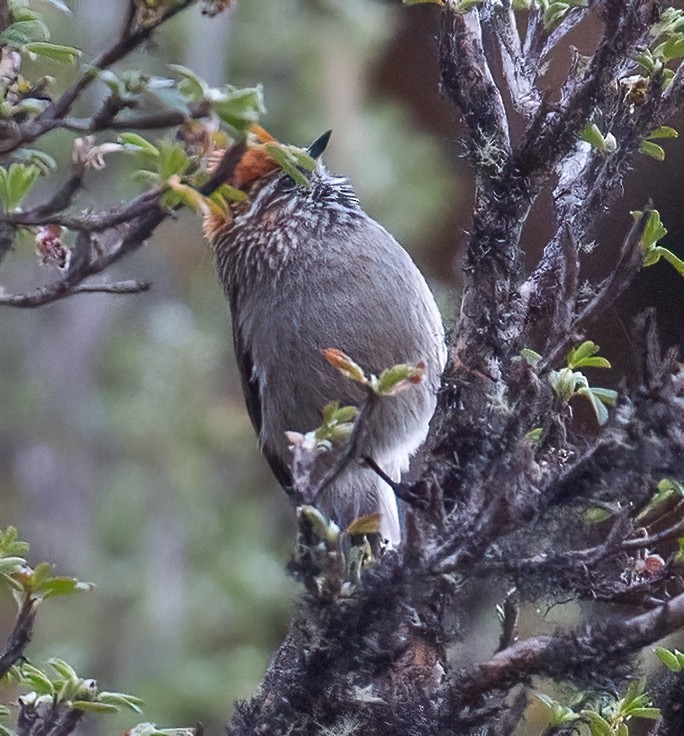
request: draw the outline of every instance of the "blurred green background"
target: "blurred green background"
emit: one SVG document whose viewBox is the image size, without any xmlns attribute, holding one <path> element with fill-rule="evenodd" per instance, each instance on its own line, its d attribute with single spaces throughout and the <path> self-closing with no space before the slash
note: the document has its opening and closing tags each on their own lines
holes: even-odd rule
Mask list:
<svg viewBox="0 0 684 736">
<path fill-rule="evenodd" d="M 227 309 L 197 217 L 187 212 L 161 226 L 147 246 L 119 265 L 109 277 L 150 279 L 153 290 L 140 296 L 80 296 L 33 311 L 0 310 L 0 526 L 14 524 L 32 545 L 31 562 L 52 561 L 60 572 L 96 582 L 95 592 L 49 602 L 41 611 L 29 658 L 39 664 L 52 655 L 62 657 L 107 689 L 132 692 L 146 700 L 145 718 L 164 726 L 192 725 L 199 719 L 218 734 L 236 699 L 251 695 L 283 634 L 298 590 L 284 570 L 294 540 L 293 513 L 259 454 L 244 407 L 232 351 Z M 473 185 L 456 113 L 439 97 L 437 59 L 438 7 L 403 8 L 398 0 L 240 0 L 232 11 L 210 21 L 195 8 L 178 16 L 121 66 L 165 76 L 167 63 L 186 64 L 213 84 L 263 85 L 268 113 L 262 122 L 278 139 L 303 146 L 331 127 L 334 133 L 326 159 L 330 168 L 351 177 L 366 210 L 388 228 L 413 255 L 435 290 L 448 324 L 456 310 L 460 280 L 458 254 L 469 219 Z M 665 165 L 640 157 L 624 198 L 606 222 L 586 276 L 604 274 L 634 210 L 652 196 L 670 231 L 669 248 L 684 241 L 684 211 L 681 207 L 682 146 L 670 145 Z M 639 275 L 636 285 L 591 333 L 617 369 L 603 383 L 615 386 L 632 363 L 633 348 L 625 330 L 631 315 L 648 305 L 659 306 L 663 338 L 668 345 L 680 340 L 684 311 L 680 278 L 663 263 Z M 54 41 L 82 47 L 86 61 L 115 40 L 127 0 L 73 0 L 71 19 L 44 6 Z M 473 629 L 453 653 L 464 664 L 489 657 L 500 629 L 493 606 L 503 595 L 499 587 L 483 588 L 473 606 Z M 137 194 L 128 160 L 111 156 L 105 171 L 90 173 L 77 207 L 113 204 Z M 32 244 L 22 241 L 0 268 L 0 282 L 9 292 L 25 289 L 57 274 L 38 267 Z M 578 617 L 579 605 L 570 604 L 547 611 L 528 604 L 521 621 L 521 635 L 547 632 Z M 549 211 L 542 201 L 524 231 L 532 265 L 548 231 Z M 46 138 L 47 150 L 65 165 L 75 135 L 57 131 Z M 0 639 L 10 628 L 14 604 L 0 597 Z M 113 733 L 138 721 L 133 714 L 102 723 L 98 729 Z M 544 714 L 537 706 L 519 733 L 539 734 Z M 96 87 L 75 113 L 89 114 L 105 92 Z M 70 73 L 45 66 L 38 71 L 59 75 L 56 92 L 67 83 Z M 57 185 L 59 174 L 41 182 L 36 199 Z"/>
<path fill-rule="evenodd" d="M 232 351 L 228 311 L 198 219 L 187 212 L 159 229 L 146 247 L 118 266 L 111 278 L 147 278 L 154 284 L 150 293 L 133 297 L 81 296 L 34 311 L 2 310 L 0 325 L 0 527 L 12 523 L 32 545 L 30 560 L 54 562 L 59 572 L 97 583 L 95 592 L 49 602 L 40 612 L 29 658 L 39 664 L 50 656 L 62 657 L 106 688 L 131 692 L 146 700 L 145 718 L 164 726 L 204 723 L 217 734 L 237 698 L 249 696 L 261 678 L 269 657 L 283 636 L 297 589 L 284 570 L 294 539 L 292 511 L 261 458 L 244 406 Z M 209 20 L 196 7 L 174 18 L 149 45 L 119 65 L 165 76 L 167 63 L 185 64 L 214 84 L 263 85 L 267 109 L 263 124 L 281 140 L 304 146 L 328 128 L 335 130 L 326 163 L 353 179 L 364 206 L 412 252 L 447 304 L 455 233 L 438 244 L 431 236 L 431 227 L 467 207 L 447 150 L 450 142 L 421 129 L 421 115 L 392 98 L 379 79 L 403 12 L 400 4 L 362 1 L 243 0 L 228 14 Z M 36 1 L 53 31 L 53 41 L 82 47 L 86 61 L 115 39 L 127 1 L 73 1 L 71 19 Z M 117 202 L 137 194 L 128 160 L 111 156 L 104 172 L 90 172 L 78 207 Z M 38 267 L 31 243 L 22 241 L 0 269 L 0 283 L 13 292 L 57 275 Z M 48 152 L 67 164 L 74 135 L 58 131 L 46 138 Z M 0 599 L 0 638 L 8 630 L 13 612 L 11 600 Z M 87 115 L 106 90 L 91 91 L 75 113 Z M 65 85 L 71 72 L 43 65 L 38 71 L 58 76 L 56 92 Z M 100 726 L 108 731 L 137 722 L 133 713 Z M 36 199 L 58 183 L 58 173 L 41 183 Z M 437 97 L 435 80 L 425 85 Z"/>
</svg>

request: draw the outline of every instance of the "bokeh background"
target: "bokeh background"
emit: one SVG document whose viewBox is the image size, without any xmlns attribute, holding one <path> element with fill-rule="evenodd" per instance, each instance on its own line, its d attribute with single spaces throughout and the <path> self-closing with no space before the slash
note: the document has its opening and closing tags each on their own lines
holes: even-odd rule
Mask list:
<svg viewBox="0 0 684 736">
<path fill-rule="evenodd" d="M 204 723 L 217 734 L 235 699 L 251 694 L 283 633 L 298 590 L 283 570 L 294 539 L 292 512 L 259 454 L 244 408 L 231 346 L 228 312 L 196 216 L 184 214 L 160 227 L 148 245 L 117 267 L 112 277 L 150 279 L 153 290 L 139 296 L 80 296 L 33 311 L 0 310 L 0 527 L 13 523 L 32 544 L 31 561 L 52 561 L 60 572 L 96 582 L 95 592 L 48 603 L 39 613 L 36 637 L 29 651 L 32 662 L 59 655 L 106 688 L 132 692 L 146 700 L 145 718 L 164 726 Z M 456 315 L 460 282 L 459 252 L 468 224 L 473 185 L 457 114 L 439 97 L 437 66 L 438 9 L 366 0 L 240 0 L 232 12 L 210 20 L 194 8 L 171 21 L 148 46 L 127 59 L 124 66 L 164 76 L 168 62 L 187 65 L 213 84 L 263 85 L 268 112 L 263 124 L 281 140 L 304 145 L 331 127 L 334 132 L 327 160 L 329 167 L 352 178 L 365 208 L 407 247 L 432 283 L 449 324 Z M 673 142 L 663 165 L 642 157 L 626 186 L 625 198 L 606 219 L 588 273 L 606 273 L 619 238 L 629 225 L 629 212 L 652 197 L 671 233 L 666 244 L 676 250 L 684 238 L 684 210 L 681 206 L 682 147 Z M 635 286 L 592 335 L 617 368 L 603 385 L 616 385 L 631 363 L 632 348 L 626 329 L 633 314 L 649 304 L 659 307 L 665 343 L 681 342 L 684 311 L 681 280 L 663 263 L 641 274 Z M 86 60 L 113 41 L 127 3 L 122 0 L 73 0 L 71 19 L 44 6 L 55 42 L 81 46 Z M 78 205 L 112 204 L 137 194 L 126 161 L 112 157 L 106 170 L 92 173 Z M 38 268 L 30 243 L 21 242 L 0 269 L 0 284 L 13 292 L 55 275 Z M 532 262 L 543 243 L 548 215 L 541 206 L 526 231 Z M 74 135 L 56 131 L 48 139 L 48 151 L 62 163 L 68 160 Z M 477 615 L 495 641 L 497 624 L 491 595 L 484 590 Z M 530 620 L 549 628 L 575 611 L 570 605 L 563 614 L 529 610 Z M 0 599 L 0 638 L 9 628 L 14 609 L 10 599 Z M 85 115 L 104 93 L 94 88 L 79 110 Z M 136 723 L 135 715 L 116 719 L 115 729 Z M 473 643 L 470 656 L 488 656 Z M 539 733 L 533 715 L 526 733 Z M 54 178 L 43 182 L 43 192 L 55 185 Z"/>
</svg>

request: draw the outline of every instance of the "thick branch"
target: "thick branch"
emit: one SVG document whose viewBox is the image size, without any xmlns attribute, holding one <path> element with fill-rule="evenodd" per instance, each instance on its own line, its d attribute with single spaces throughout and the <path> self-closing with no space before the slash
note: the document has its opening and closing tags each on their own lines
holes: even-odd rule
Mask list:
<svg viewBox="0 0 684 736">
<path fill-rule="evenodd" d="M 508 689 L 531 675 L 540 674 L 558 677 L 563 675 L 554 659 L 560 650 L 566 650 L 561 662 L 567 662 L 569 651 L 579 647 L 586 652 L 594 651 L 598 654 L 607 646 L 606 637 L 608 629 L 613 640 L 609 656 L 615 658 L 632 655 L 644 647 L 684 628 L 684 594 L 681 594 L 665 605 L 635 617 L 595 625 L 578 634 L 537 637 L 519 642 L 493 656 L 491 660 L 475 667 L 473 672 L 460 679 L 459 687 L 470 699 L 496 689 Z"/>
</svg>

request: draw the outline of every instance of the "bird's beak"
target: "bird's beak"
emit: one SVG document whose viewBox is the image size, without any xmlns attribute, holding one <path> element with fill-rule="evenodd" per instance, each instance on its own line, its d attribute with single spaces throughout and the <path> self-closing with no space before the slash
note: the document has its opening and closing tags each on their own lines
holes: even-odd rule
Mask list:
<svg viewBox="0 0 684 736">
<path fill-rule="evenodd" d="M 325 151 L 331 136 L 333 130 L 329 130 L 316 139 L 308 148 L 307 151 L 311 157 L 317 160 Z"/>
</svg>

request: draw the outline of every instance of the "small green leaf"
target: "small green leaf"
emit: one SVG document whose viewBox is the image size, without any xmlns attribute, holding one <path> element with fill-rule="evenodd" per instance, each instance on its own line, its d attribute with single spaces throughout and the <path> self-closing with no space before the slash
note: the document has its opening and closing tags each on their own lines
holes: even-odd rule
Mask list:
<svg viewBox="0 0 684 736">
<path fill-rule="evenodd" d="M 596 524 L 601 523 L 612 517 L 613 514 L 607 509 L 602 507 L 594 506 L 586 509 L 584 513 L 584 516 L 587 522 L 591 524 Z"/>
<path fill-rule="evenodd" d="M 668 478 L 663 478 L 657 483 L 658 496 L 662 495 L 665 496 L 673 496 L 681 498 L 684 497 L 684 485 L 674 479 Z"/>
<path fill-rule="evenodd" d="M 373 391 L 380 396 L 393 396 L 421 382 L 424 372 L 424 364 L 418 363 L 414 365 L 410 364 L 398 364 L 382 371 L 379 377 L 372 379 L 371 384 Z"/>
<path fill-rule="evenodd" d="M 29 543 L 18 539 L 18 533 L 16 528 L 12 526 L 8 526 L 5 530 L 0 529 L 0 556 L 25 556 L 29 550 Z"/>
<path fill-rule="evenodd" d="M 445 0 L 402 0 L 405 6 L 409 6 L 423 4 L 434 4 L 443 5 Z"/>
<path fill-rule="evenodd" d="M 31 42 L 40 41 L 48 41 L 50 37 L 50 32 L 46 25 L 36 17 L 25 20 L 20 20 L 7 27 L 0 35 L 0 45 L 8 45 L 16 48 L 20 48 Z"/>
<path fill-rule="evenodd" d="M 678 673 L 684 668 L 684 656 L 676 650 L 674 652 L 662 647 L 656 647 L 654 651 L 657 656 L 665 666 L 673 672 Z"/>
<path fill-rule="evenodd" d="M 531 349 L 526 347 L 522 349 L 520 354 L 527 363 L 531 365 L 535 365 L 542 357 L 542 355 Z"/>
<path fill-rule="evenodd" d="M 18 208 L 24 198 L 30 191 L 35 184 L 42 171 L 36 166 L 31 164 L 13 163 L 8 168 L 0 167 L 0 200 L 3 204 L 6 211 L 12 211 Z"/>
<path fill-rule="evenodd" d="M 227 184 L 222 184 L 210 195 L 214 200 L 214 197 L 219 197 L 229 201 L 241 201 L 243 202 L 248 200 L 248 195 L 243 191 Z"/>
<path fill-rule="evenodd" d="M 71 707 L 75 710 L 86 712 L 99 713 L 117 713 L 120 708 L 116 705 L 94 701 L 75 700 L 71 702 Z"/>
<path fill-rule="evenodd" d="M 48 664 L 63 678 L 69 680 L 76 681 L 80 679 L 76 671 L 64 660 L 57 658 L 52 658 L 48 660 Z"/>
<path fill-rule="evenodd" d="M 157 166 L 158 173 L 163 181 L 168 181 L 172 176 L 184 174 L 190 165 L 190 158 L 180 143 L 168 141 L 162 141 L 159 150 L 159 156 Z"/>
<path fill-rule="evenodd" d="M 19 673 L 21 682 L 29 685 L 40 695 L 46 695 L 53 696 L 56 692 L 53 684 L 46 674 L 37 668 L 25 662 L 21 665 Z"/>
<path fill-rule="evenodd" d="M 256 123 L 265 111 L 262 88 L 260 85 L 252 88 L 238 88 L 228 85 L 220 90 L 209 90 L 208 98 L 211 102 L 214 110 L 223 121 L 238 131 L 245 132 L 252 123 Z"/>
<path fill-rule="evenodd" d="M 610 389 L 595 387 L 590 387 L 589 389 L 593 395 L 597 397 L 604 405 L 612 407 L 616 405 L 618 395 L 617 391 Z"/>
<path fill-rule="evenodd" d="M 678 138 L 679 134 L 678 134 L 677 130 L 669 126 L 660 126 L 654 130 L 649 133 L 646 137 L 647 140 L 660 139 Z"/>
<path fill-rule="evenodd" d="M 141 699 L 129 694 L 114 692 L 100 692 L 98 696 L 98 702 L 120 706 L 128 708 L 137 713 L 143 713 L 142 708 L 143 702 Z"/>
<path fill-rule="evenodd" d="M 41 175 L 46 175 L 57 170 L 57 163 L 53 157 L 41 150 L 35 149 L 29 149 L 23 148 L 17 150 L 16 154 L 23 164 L 33 165 L 39 168 Z"/>
<path fill-rule="evenodd" d="M 194 72 L 190 69 L 184 66 L 170 63 L 169 68 L 182 77 L 177 86 L 178 90 L 186 97 L 190 100 L 199 102 L 205 99 L 209 92 L 209 88 L 206 82 Z"/>
<path fill-rule="evenodd" d="M 648 140 L 642 140 L 639 146 L 639 151 L 644 154 L 658 161 L 663 161 L 665 158 L 665 151 L 661 146 Z"/>
<path fill-rule="evenodd" d="M 24 45 L 21 50 L 26 53 L 33 59 L 40 57 L 47 58 L 62 64 L 72 64 L 77 62 L 80 58 L 82 53 L 80 49 L 73 47 L 53 44 L 42 41 L 35 41 Z"/>
<path fill-rule="evenodd" d="M 10 575 L 21 570 L 27 566 L 27 563 L 25 559 L 20 557 L 14 557 L 10 556 L 8 557 L 0 557 L 0 573 L 6 575 Z"/>
<path fill-rule="evenodd" d="M 589 399 L 597 419 L 599 425 L 602 426 L 608 421 L 609 416 L 604 404 L 607 403 L 596 392 L 597 390 L 590 387 L 582 387 L 575 393 Z M 598 391 L 610 391 L 606 389 L 598 389 Z"/>
<path fill-rule="evenodd" d="M 154 158 L 159 158 L 160 152 L 158 148 L 141 136 L 135 133 L 129 132 L 123 132 L 118 137 L 118 141 L 124 146 L 124 150 L 134 152 L 144 153 Z"/>
<path fill-rule="evenodd" d="M 615 736 L 611 724 L 598 713 L 591 710 L 582 710 L 581 713 L 582 718 L 587 722 L 590 730 L 591 736 Z"/>
<path fill-rule="evenodd" d="M 570 351 L 566 359 L 567 366 L 572 370 L 583 367 L 611 368 L 611 365 L 608 360 L 596 355 L 600 349 L 598 345 L 591 341 L 585 341 L 577 347 Z"/>
<path fill-rule="evenodd" d="M 291 177 L 296 184 L 302 187 L 308 188 L 311 185 L 309 180 L 298 167 L 299 165 L 299 157 L 293 154 L 293 147 L 286 146 L 274 141 L 262 144 L 269 157 L 281 168 L 284 173 Z"/>
<path fill-rule="evenodd" d="M 533 445 L 539 443 L 543 435 L 544 429 L 541 427 L 536 427 L 525 434 L 524 439 L 526 441 Z"/>
<path fill-rule="evenodd" d="M 680 259 L 670 250 L 661 246 L 656 246 L 655 251 L 664 259 L 673 266 L 678 273 L 682 276 L 684 276 L 684 262 Z"/>
<path fill-rule="evenodd" d="M 660 709 L 656 707 L 639 707 L 630 710 L 630 716 L 654 720 L 659 718 L 661 714 Z"/>
<path fill-rule="evenodd" d="M 676 33 L 671 36 L 663 43 L 656 47 L 653 51 L 654 56 L 658 58 L 662 58 L 665 62 L 675 59 L 681 58 L 684 54 L 684 34 L 680 33 Z"/>
</svg>

